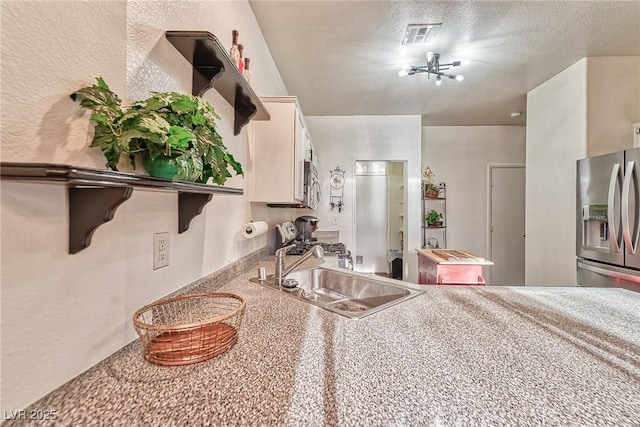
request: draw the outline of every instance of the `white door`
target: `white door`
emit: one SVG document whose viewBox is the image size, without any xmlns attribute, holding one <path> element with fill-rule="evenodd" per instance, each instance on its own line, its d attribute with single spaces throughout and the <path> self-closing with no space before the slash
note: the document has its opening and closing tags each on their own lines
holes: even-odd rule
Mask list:
<svg viewBox="0 0 640 427">
<path fill-rule="evenodd" d="M 524 285 L 525 276 L 525 168 L 521 165 L 490 165 L 489 169 L 490 187 L 490 223 L 489 228 L 490 240 L 489 259 L 494 262 L 490 281 L 490 285 Z"/>
<path fill-rule="evenodd" d="M 355 262 L 354 269 L 361 272 L 374 273 L 388 273 L 387 251 L 388 247 L 388 214 L 387 175 L 356 175 L 356 223 Z"/>
</svg>

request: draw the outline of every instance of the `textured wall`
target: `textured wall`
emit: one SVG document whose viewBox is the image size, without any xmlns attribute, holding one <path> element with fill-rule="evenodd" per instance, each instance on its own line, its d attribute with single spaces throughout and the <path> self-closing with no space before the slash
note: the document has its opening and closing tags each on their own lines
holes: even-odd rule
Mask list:
<svg viewBox="0 0 640 427">
<path fill-rule="evenodd" d="M 177 194 L 134 190 L 132 197 L 117 210 L 114 219 L 95 230 L 90 248 L 69 256 L 66 191 L 61 185 L 2 182 L 2 410 L 18 410 L 100 361 L 136 337 L 130 318 L 136 309 L 266 245 L 266 235 L 247 242 L 240 234 L 241 226 L 253 218 L 247 196 L 215 196 L 184 234 L 177 234 Z M 88 148 L 92 127 L 86 114 L 67 95 L 84 85 L 92 83 L 95 76 L 102 76 L 124 100 L 145 97 L 151 90 L 191 92 L 191 67 L 163 36 L 166 29 L 207 30 L 217 35 L 225 47 L 230 45 L 232 29 L 238 29 L 252 63 L 252 84 L 257 94 L 288 95 L 247 1 L 221 2 L 81 2 L 63 2 L 2 2 L 2 88 L 1 161 L 50 162 L 102 168 L 105 162 L 99 150 Z M 232 132 L 233 110 L 214 90 L 204 96 L 212 103 L 221 117 L 219 125 L 224 142 L 250 173 L 246 128 L 236 137 Z M 152 267 L 153 232 L 170 232 L 170 266 L 154 271 Z M 245 188 L 248 179 L 233 178 L 227 186 Z"/>
</svg>

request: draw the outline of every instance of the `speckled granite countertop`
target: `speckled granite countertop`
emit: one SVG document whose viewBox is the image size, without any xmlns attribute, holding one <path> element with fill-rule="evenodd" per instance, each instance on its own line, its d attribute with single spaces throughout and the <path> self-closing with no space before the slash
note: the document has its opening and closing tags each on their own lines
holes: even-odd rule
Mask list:
<svg viewBox="0 0 640 427">
<path fill-rule="evenodd" d="M 640 294 L 619 289 L 427 286 L 425 294 L 360 320 L 348 319 L 248 281 L 257 274 L 252 268 L 219 289 L 243 295 L 248 305 L 237 345 L 225 354 L 202 363 L 180 367 L 160 367 L 144 361 L 140 342 L 133 343 L 31 406 L 57 411 L 57 425 L 152 426 L 220 426 L 227 425 L 350 426 L 427 425 L 448 426 L 640 426 Z M 272 262 L 259 263 L 272 271 Z M 3 425 L 20 425 L 10 420 Z"/>
</svg>

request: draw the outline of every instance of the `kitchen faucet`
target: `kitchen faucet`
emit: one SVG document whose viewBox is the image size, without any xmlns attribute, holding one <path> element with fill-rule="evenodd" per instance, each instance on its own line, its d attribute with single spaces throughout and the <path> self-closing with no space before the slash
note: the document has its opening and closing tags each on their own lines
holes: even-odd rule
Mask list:
<svg viewBox="0 0 640 427">
<path fill-rule="evenodd" d="M 289 273 L 312 255 L 318 258 L 324 257 L 324 251 L 321 245 L 314 245 L 309 251 L 302 255 L 300 259 L 295 262 L 287 268 L 285 266 L 285 256 L 288 251 L 297 246 L 294 244 L 276 250 L 275 255 L 275 269 L 274 280 L 277 285 L 287 287 L 285 279 Z"/>
</svg>

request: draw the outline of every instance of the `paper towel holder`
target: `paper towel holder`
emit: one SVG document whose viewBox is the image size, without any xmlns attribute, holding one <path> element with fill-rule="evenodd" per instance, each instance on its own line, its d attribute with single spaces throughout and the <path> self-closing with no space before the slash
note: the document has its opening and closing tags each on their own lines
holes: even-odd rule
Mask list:
<svg viewBox="0 0 640 427">
<path fill-rule="evenodd" d="M 266 233 L 269 227 L 265 221 L 253 221 L 253 220 L 245 225 L 242 231 L 243 236 L 247 239 L 250 239 L 263 234 Z"/>
</svg>

